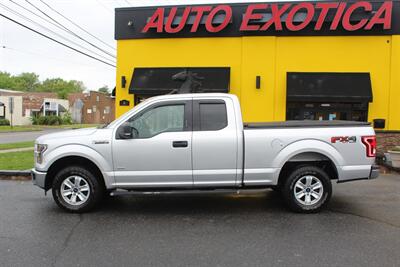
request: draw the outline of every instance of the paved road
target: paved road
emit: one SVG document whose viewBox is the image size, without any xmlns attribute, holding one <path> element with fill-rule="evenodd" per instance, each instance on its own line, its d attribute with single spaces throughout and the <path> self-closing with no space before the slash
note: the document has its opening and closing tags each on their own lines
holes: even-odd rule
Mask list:
<svg viewBox="0 0 400 267">
<path fill-rule="evenodd" d="M 384 175 L 377 180 L 335 185 L 335 193 L 327 211 L 313 215 L 294 214 L 285 210 L 278 196 L 272 192 L 239 196 L 230 194 L 221 196 L 207 194 L 191 196 L 174 195 L 130 196 L 119 196 L 105 202 L 102 208 L 95 212 L 83 215 L 67 214 L 58 209 L 48 194 L 46 198 L 40 190 L 31 186 L 29 182 L 0 182 L 0 257 L 2 266 L 219 266 L 400 266 L 400 176 Z"/>
<path fill-rule="evenodd" d="M 64 131 L 66 129 L 47 129 L 42 131 L 22 132 L 21 132 L 0 133 L 0 144 L 5 143 L 11 143 L 18 142 L 31 141 L 35 140 L 38 137 L 45 134 L 52 133 L 60 131 Z"/>
</svg>

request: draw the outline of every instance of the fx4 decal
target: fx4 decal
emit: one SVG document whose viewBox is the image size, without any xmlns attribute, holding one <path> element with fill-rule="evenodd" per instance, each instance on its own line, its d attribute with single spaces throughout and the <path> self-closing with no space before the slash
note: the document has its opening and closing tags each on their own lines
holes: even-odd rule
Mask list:
<svg viewBox="0 0 400 267">
<path fill-rule="evenodd" d="M 337 142 L 344 143 L 356 143 L 357 139 L 357 137 L 355 136 L 340 136 L 336 137 L 331 137 L 331 143 L 339 143 Z"/>
</svg>

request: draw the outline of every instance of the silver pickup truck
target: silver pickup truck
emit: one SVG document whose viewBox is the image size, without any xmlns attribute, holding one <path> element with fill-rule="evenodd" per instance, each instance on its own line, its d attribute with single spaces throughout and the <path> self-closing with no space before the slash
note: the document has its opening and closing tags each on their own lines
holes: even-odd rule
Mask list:
<svg viewBox="0 0 400 267">
<path fill-rule="evenodd" d="M 86 212 L 95 207 L 106 194 L 118 192 L 153 192 L 185 190 L 189 191 L 202 190 L 239 190 L 272 188 L 282 195 L 289 208 L 297 212 L 309 213 L 318 211 L 326 205 L 331 196 L 331 179 L 340 182 L 376 178 L 380 172 L 374 164 L 376 145 L 375 132 L 368 123 L 335 121 L 330 122 L 308 121 L 269 123 L 251 123 L 243 124 L 239 102 L 236 96 L 228 94 L 183 94 L 154 97 L 143 102 L 110 124 L 102 127 L 68 131 L 41 136 L 35 143 L 35 167 L 32 171 L 33 183 L 47 191 L 52 189 L 54 200 L 63 209 L 73 212 Z"/>
</svg>

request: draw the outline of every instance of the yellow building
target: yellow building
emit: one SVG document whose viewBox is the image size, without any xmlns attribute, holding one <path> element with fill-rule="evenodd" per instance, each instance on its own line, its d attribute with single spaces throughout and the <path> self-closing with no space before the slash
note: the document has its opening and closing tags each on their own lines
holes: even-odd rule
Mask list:
<svg viewBox="0 0 400 267">
<path fill-rule="evenodd" d="M 400 99 L 400 1 L 357 1 L 353 2 L 310 2 L 243 4 L 134 8 L 122 8 L 116 10 L 117 64 L 116 115 L 120 116 L 144 98 L 158 94 L 188 92 L 229 92 L 237 95 L 240 99 L 244 120 L 248 122 L 310 119 L 315 120 L 355 120 L 375 122 L 375 128 L 385 130 L 400 130 L 400 112 L 397 106 Z"/>
</svg>

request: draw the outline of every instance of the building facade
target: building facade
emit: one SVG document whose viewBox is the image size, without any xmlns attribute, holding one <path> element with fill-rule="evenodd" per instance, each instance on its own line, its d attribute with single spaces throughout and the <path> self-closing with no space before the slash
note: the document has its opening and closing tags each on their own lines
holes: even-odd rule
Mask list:
<svg viewBox="0 0 400 267">
<path fill-rule="evenodd" d="M 104 124 L 112 122 L 115 118 L 115 100 L 108 95 L 100 92 L 92 91 L 84 93 L 78 93 L 70 94 L 68 98 L 70 105 L 70 110 L 72 118 L 75 123 L 95 124 Z"/>
<path fill-rule="evenodd" d="M 116 9 L 117 71 L 116 104 L 116 117 L 120 116 L 142 100 L 150 96 L 169 93 L 200 92 L 229 92 L 237 95 L 240 100 L 245 122 L 296 120 L 351 120 L 372 122 L 378 131 L 400 131 L 400 113 L 397 106 L 400 95 L 400 1 L 318 1 L 312 2 L 299 2 L 243 4 L 215 4 L 191 6 L 182 6 L 127 8 Z"/>
</svg>

